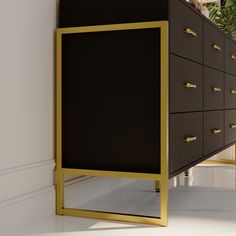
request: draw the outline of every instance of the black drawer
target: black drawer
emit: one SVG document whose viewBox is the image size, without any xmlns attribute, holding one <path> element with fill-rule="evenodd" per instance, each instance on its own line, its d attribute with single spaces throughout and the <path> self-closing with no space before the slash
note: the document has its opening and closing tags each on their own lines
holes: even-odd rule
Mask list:
<svg viewBox="0 0 236 236">
<path fill-rule="evenodd" d="M 236 110 L 226 110 L 225 113 L 225 145 L 231 144 L 232 143 L 236 141 Z"/>
<path fill-rule="evenodd" d="M 212 110 L 223 109 L 224 107 L 224 73 L 210 68 L 205 66 L 204 71 L 204 109 L 207 110 Z"/>
<path fill-rule="evenodd" d="M 208 112 L 204 112 L 204 155 L 207 155 L 223 147 L 224 143 L 224 111 L 210 111 Z"/>
<path fill-rule="evenodd" d="M 170 115 L 170 149 L 169 147 L 170 153 L 170 173 L 172 173 L 183 167 L 187 166 L 198 159 L 202 158 L 202 152 L 203 142 L 202 138 L 203 122 L 202 112 L 197 112 L 195 113 L 173 114 Z"/>
<path fill-rule="evenodd" d="M 203 83 L 203 70 L 201 65 L 179 57 L 170 54 L 170 95 L 171 93 L 170 100 L 170 113 L 178 112 L 193 111 L 198 111 L 202 110 L 203 102 L 203 87 L 202 89 Z"/>
<path fill-rule="evenodd" d="M 203 19 L 194 12 L 187 6 L 179 0 L 169 0 L 170 8 L 170 51 L 173 53 L 195 61 L 201 63 L 203 60 L 203 31 Z"/>
<path fill-rule="evenodd" d="M 236 77 L 231 75 L 225 74 L 225 108 L 227 109 L 236 108 Z"/>
<path fill-rule="evenodd" d="M 236 43 L 227 38 L 225 38 L 225 70 L 228 74 L 229 73 L 233 75 L 236 75 Z"/>
<path fill-rule="evenodd" d="M 223 71 L 224 69 L 224 35 L 214 27 L 207 22 L 205 20 L 204 25 L 204 64 L 209 66 Z"/>
</svg>

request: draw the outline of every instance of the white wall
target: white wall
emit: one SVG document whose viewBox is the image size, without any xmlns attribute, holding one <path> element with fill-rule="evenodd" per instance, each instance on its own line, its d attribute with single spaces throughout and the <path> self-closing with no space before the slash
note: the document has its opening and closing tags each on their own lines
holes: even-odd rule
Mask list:
<svg viewBox="0 0 236 236">
<path fill-rule="evenodd" d="M 20 199 L 40 193 L 45 189 L 49 191 L 53 191 L 54 145 L 54 68 L 54 36 L 56 25 L 56 18 L 57 0 L 0 0 L 0 209 Z"/>
</svg>

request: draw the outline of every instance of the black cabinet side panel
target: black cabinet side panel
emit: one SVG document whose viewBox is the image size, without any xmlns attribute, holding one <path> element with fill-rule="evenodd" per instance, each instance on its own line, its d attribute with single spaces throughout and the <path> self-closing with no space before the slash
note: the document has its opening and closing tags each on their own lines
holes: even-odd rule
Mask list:
<svg viewBox="0 0 236 236">
<path fill-rule="evenodd" d="M 62 67 L 62 150 L 63 168 L 74 168 L 117 171 L 160 173 L 160 146 L 159 127 L 160 119 L 159 115 L 160 103 L 160 29 L 147 29 L 145 30 L 136 30 L 78 34 L 64 35 L 62 43 L 63 48 L 62 52 L 63 58 Z"/>
<path fill-rule="evenodd" d="M 60 27 L 71 27 L 87 25 L 98 25 L 120 23 L 138 22 L 147 21 L 168 20 L 168 1 L 152 0 L 60 0 Z"/>
</svg>

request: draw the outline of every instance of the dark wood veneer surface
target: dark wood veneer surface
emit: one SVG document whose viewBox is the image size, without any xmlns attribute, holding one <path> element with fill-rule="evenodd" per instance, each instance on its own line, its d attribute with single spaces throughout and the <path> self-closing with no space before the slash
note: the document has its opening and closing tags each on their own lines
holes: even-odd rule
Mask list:
<svg viewBox="0 0 236 236">
<path fill-rule="evenodd" d="M 217 28 L 208 23 L 209 22 L 204 21 L 204 64 L 219 70 L 224 71 L 224 36 L 221 32 L 217 30 Z M 214 45 L 215 45 L 220 48 L 218 49 L 214 49 Z"/>
<path fill-rule="evenodd" d="M 174 55 L 170 55 L 170 95 L 171 93 L 170 100 L 170 113 L 183 112 L 198 111 L 202 110 L 203 106 L 203 66 L 199 64 Z M 185 85 L 186 83 L 190 83 L 197 86 L 196 88 L 186 88 Z"/>
<path fill-rule="evenodd" d="M 119 23 L 140 22 L 147 21 L 168 20 L 168 1 L 152 0 L 87 0 L 60 0 L 60 27 L 71 27 L 89 25 L 95 25 L 112 24 Z"/>
<path fill-rule="evenodd" d="M 63 64 L 62 69 L 63 75 L 62 106 L 63 134 L 62 151 L 64 168 L 74 168 L 153 173 L 160 173 L 160 144 L 159 129 L 160 89 L 160 29 L 147 29 L 145 30 L 135 30 L 110 32 L 63 35 Z"/>
<path fill-rule="evenodd" d="M 174 0 L 170 2 L 170 52 L 192 60 L 197 62 L 202 63 L 203 59 L 203 21 L 201 17 L 193 12 L 180 1 Z M 196 37 L 191 36 L 191 35 L 184 32 L 185 29 L 190 29 L 196 33 Z"/>
</svg>

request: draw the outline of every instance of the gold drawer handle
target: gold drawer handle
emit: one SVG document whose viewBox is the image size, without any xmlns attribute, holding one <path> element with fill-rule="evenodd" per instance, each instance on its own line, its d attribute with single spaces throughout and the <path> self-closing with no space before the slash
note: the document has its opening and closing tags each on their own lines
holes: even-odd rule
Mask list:
<svg viewBox="0 0 236 236">
<path fill-rule="evenodd" d="M 236 60 L 236 56 L 233 54 L 230 56 L 231 60 Z"/>
<path fill-rule="evenodd" d="M 232 123 L 231 125 L 230 123 L 230 128 L 232 129 L 236 128 L 236 124 Z"/>
<path fill-rule="evenodd" d="M 187 28 L 183 30 L 185 31 L 184 32 L 189 35 L 193 37 L 197 37 L 197 33 L 190 29 L 191 28 Z"/>
<path fill-rule="evenodd" d="M 216 51 L 221 51 L 221 47 L 216 44 L 213 44 L 213 49 Z"/>
<path fill-rule="evenodd" d="M 216 87 L 212 87 L 213 92 L 221 92 L 221 88 Z"/>
<path fill-rule="evenodd" d="M 218 134 L 222 132 L 222 131 L 223 130 L 219 129 L 216 128 L 212 130 L 213 134 Z"/>
<path fill-rule="evenodd" d="M 197 140 L 197 136 L 188 136 L 190 137 L 186 137 L 184 140 L 185 142 L 189 143 Z"/>
<path fill-rule="evenodd" d="M 230 91 L 231 94 L 236 94 L 236 90 L 232 89 Z"/>
<path fill-rule="evenodd" d="M 185 88 L 190 88 L 195 89 L 198 87 L 196 86 L 198 85 L 194 84 L 188 82 L 184 84 Z"/>
</svg>

